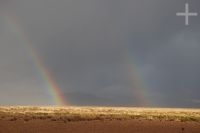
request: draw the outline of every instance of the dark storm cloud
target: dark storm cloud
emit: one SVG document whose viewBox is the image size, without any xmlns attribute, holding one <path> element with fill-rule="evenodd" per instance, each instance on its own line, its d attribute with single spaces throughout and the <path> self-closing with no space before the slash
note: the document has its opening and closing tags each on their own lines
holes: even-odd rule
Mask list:
<svg viewBox="0 0 200 133">
<path fill-rule="evenodd" d="M 78 105 L 138 105 L 139 101 L 134 95 L 134 90 L 137 85 L 131 85 L 130 70 L 127 70 L 127 66 L 133 59 L 148 91 L 148 96 L 155 106 L 177 106 L 192 107 L 190 106 L 200 107 L 199 101 L 200 96 L 198 79 L 200 78 L 198 69 L 200 65 L 199 56 L 200 45 L 199 35 L 200 31 L 199 27 L 200 17 L 191 17 L 189 26 L 184 26 L 184 17 L 177 17 L 175 12 L 183 12 L 186 0 L 126 0 L 122 1 L 116 0 L 69 0 L 65 1 L 43 0 L 17 0 L 13 9 L 20 20 L 24 29 L 42 56 L 45 62 L 55 77 L 55 79 L 61 87 L 63 92 L 70 103 Z M 199 5 L 200 1 L 190 0 L 190 11 L 200 13 Z M 24 65 L 23 70 L 29 70 Z"/>
</svg>

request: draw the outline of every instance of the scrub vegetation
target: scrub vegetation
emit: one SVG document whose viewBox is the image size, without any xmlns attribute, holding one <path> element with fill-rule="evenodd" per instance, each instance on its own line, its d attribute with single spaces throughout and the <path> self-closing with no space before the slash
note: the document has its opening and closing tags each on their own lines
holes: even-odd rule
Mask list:
<svg viewBox="0 0 200 133">
<path fill-rule="evenodd" d="M 0 120 L 4 120 L 15 121 L 22 120 L 27 122 L 31 120 L 42 120 L 59 121 L 66 122 L 81 121 L 102 120 L 130 120 L 135 119 L 150 120 L 171 121 L 191 121 L 200 122 L 200 109 L 183 109 L 161 108 L 135 108 L 113 107 L 72 107 L 68 106 L 64 107 L 27 107 L 17 106 L 13 106 L 11 107 L 0 107 Z"/>
</svg>

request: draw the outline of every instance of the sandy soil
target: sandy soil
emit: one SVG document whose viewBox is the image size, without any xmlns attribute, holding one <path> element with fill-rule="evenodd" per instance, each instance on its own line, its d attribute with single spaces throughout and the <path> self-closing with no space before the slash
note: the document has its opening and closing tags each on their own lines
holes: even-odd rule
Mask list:
<svg viewBox="0 0 200 133">
<path fill-rule="evenodd" d="M 0 107 L 0 133 L 200 133 L 200 109 L 172 109 L 150 108 L 123 108 L 91 107 L 32 107 L 19 107 Z"/>
<path fill-rule="evenodd" d="M 196 122 L 184 122 L 170 121 L 138 120 L 123 120 L 101 121 L 84 121 L 78 122 L 80 121 L 72 122 L 55 121 L 47 120 L 31 120 L 27 121 L 19 120 L 14 121 L 6 120 L 0 120 L 0 133 L 200 133 L 200 123 Z"/>
</svg>

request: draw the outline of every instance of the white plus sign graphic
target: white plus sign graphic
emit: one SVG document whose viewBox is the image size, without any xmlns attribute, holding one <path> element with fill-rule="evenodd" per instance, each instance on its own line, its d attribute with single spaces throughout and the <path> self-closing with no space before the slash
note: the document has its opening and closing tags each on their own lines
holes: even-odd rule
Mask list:
<svg viewBox="0 0 200 133">
<path fill-rule="evenodd" d="M 186 10 L 185 13 L 177 13 L 177 16 L 185 16 L 185 25 L 189 25 L 189 16 L 196 16 L 199 14 L 195 13 L 190 13 L 189 10 L 189 5 L 187 2 L 185 5 Z"/>
</svg>

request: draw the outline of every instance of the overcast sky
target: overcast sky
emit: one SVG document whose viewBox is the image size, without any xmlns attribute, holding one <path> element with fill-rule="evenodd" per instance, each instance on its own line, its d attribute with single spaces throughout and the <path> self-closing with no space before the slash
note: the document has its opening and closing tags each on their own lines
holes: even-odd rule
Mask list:
<svg viewBox="0 0 200 133">
<path fill-rule="evenodd" d="M 71 105 L 122 106 L 147 106 L 170 107 L 200 107 L 200 7 L 200 0 L 98 0 L 0 0 L 0 105 L 53 105 L 53 100 L 48 91 L 45 80 L 41 77 L 40 70 L 36 67 L 26 43 L 30 43 L 36 50 L 40 58 L 48 68 L 57 84 L 59 85 L 62 93 L 65 97 L 66 101 Z M 185 26 L 185 18 L 176 16 L 176 12 L 184 12 L 185 3 L 189 3 L 189 11 L 199 13 L 199 17 L 190 17 L 189 22 L 189 26 Z M 21 35 L 23 31 L 26 36 Z"/>
</svg>

